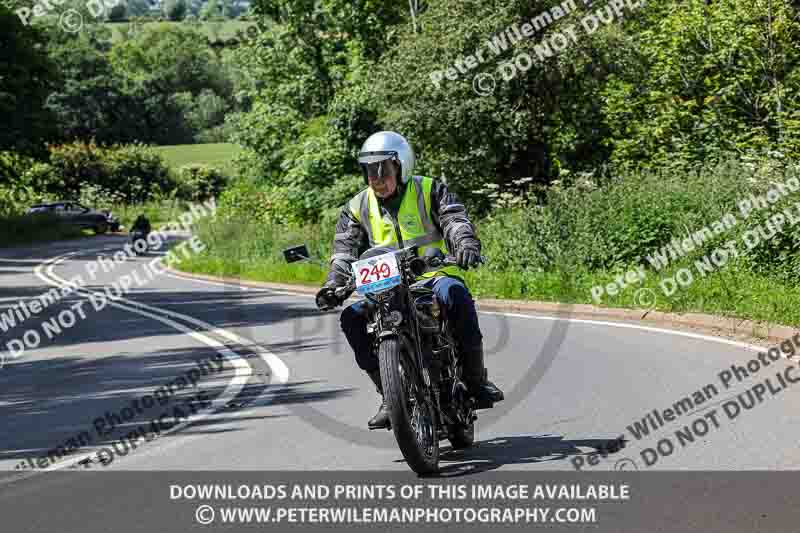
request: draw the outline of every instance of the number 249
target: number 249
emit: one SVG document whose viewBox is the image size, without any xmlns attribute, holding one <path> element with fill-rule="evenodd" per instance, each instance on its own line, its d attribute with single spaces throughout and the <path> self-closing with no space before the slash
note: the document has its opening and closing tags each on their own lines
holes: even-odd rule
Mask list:
<svg viewBox="0 0 800 533">
<path fill-rule="evenodd" d="M 371 269 L 367 268 L 363 268 L 358 272 L 361 276 L 361 283 L 366 284 L 371 282 L 370 277 L 375 275 L 377 281 L 381 279 L 389 278 L 391 274 L 389 264 L 385 263 L 380 265 L 376 265 Z"/>
</svg>

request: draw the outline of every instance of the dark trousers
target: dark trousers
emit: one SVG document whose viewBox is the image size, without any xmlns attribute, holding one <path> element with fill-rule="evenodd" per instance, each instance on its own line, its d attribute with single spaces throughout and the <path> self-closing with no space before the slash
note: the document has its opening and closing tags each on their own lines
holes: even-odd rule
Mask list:
<svg viewBox="0 0 800 533">
<path fill-rule="evenodd" d="M 458 279 L 445 276 L 438 276 L 427 280 L 423 284 L 434 291 L 440 303 L 444 308 L 451 325 L 456 340 L 462 353 L 469 352 L 471 348 L 481 346 L 482 336 L 479 326 L 475 304 L 467 287 Z M 340 317 L 341 327 L 355 355 L 358 366 L 366 372 L 378 371 L 379 365 L 377 358 L 371 351 L 373 337 L 366 332 L 367 318 L 363 311 L 364 299 L 351 305 L 344 309 Z"/>
</svg>

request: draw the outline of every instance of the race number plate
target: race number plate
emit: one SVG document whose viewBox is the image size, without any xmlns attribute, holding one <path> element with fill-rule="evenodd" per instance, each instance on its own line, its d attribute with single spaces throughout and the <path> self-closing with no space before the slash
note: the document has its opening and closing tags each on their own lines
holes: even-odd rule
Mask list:
<svg viewBox="0 0 800 533">
<path fill-rule="evenodd" d="M 358 261 L 352 264 L 356 280 L 356 289 L 359 294 L 371 293 L 387 289 L 395 286 L 401 284 L 401 277 L 396 258 L 394 253 L 387 253 L 382 255 Z"/>
</svg>

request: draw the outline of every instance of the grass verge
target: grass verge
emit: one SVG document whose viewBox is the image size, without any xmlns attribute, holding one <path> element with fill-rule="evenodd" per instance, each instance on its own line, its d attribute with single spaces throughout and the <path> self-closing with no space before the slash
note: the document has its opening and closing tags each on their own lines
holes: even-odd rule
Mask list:
<svg viewBox="0 0 800 533">
<path fill-rule="evenodd" d="M 648 272 L 643 282 L 630 285 L 614 296 L 606 296 L 599 302 L 592 300 L 592 287 L 610 283 L 625 271 L 566 269 L 540 273 L 492 270 L 491 258 L 488 267 L 467 273 L 467 282 L 474 296 L 488 298 L 530 300 L 576 304 L 593 304 L 610 307 L 641 309 L 643 314 L 648 309 L 677 313 L 696 312 L 800 327 L 800 288 L 766 276 L 756 274 L 734 262 L 704 277 L 696 274 L 693 283 L 669 293 L 662 288 L 662 279 L 673 277 L 680 268 L 693 268 L 688 261 L 676 263 L 663 272 Z M 329 228 L 314 226 L 301 228 L 206 221 L 198 227 L 200 237 L 207 248 L 206 252 L 183 261 L 175 268 L 190 272 L 268 282 L 293 283 L 318 287 L 325 279 L 328 267 L 312 263 L 286 264 L 281 250 L 305 242 L 313 256 L 322 260 L 328 257 L 333 235 Z M 494 237 L 484 233 L 479 223 L 480 234 L 491 241 Z"/>
<path fill-rule="evenodd" d="M 126 230 L 130 228 L 135 220 L 140 214 L 144 214 L 150 221 L 153 228 L 158 230 L 158 227 L 169 222 L 179 221 L 179 215 L 189 209 L 188 202 L 176 199 L 161 199 L 140 204 L 132 205 L 116 205 L 111 208 L 112 212 L 120 221 L 122 225 Z"/>
</svg>

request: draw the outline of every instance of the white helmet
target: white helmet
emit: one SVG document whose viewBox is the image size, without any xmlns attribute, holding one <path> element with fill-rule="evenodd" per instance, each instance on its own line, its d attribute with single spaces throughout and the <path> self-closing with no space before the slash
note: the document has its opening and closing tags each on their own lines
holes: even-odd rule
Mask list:
<svg viewBox="0 0 800 533">
<path fill-rule="evenodd" d="M 411 177 L 415 163 L 415 155 L 413 149 L 405 138 L 396 132 L 388 131 L 382 131 L 372 135 L 364 142 L 358 155 L 358 161 L 364 171 L 366 180 L 366 165 L 381 162 L 387 160 L 393 160 L 399 163 L 401 167 L 401 184 L 406 184 Z"/>
</svg>

